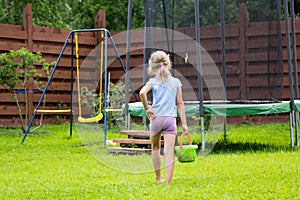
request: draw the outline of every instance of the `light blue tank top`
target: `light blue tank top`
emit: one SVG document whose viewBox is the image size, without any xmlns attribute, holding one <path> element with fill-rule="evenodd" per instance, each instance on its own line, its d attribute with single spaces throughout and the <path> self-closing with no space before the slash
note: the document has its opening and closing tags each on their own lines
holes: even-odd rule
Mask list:
<svg viewBox="0 0 300 200">
<path fill-rule="evenodd" d="M 178 88 L 182 86 L 182 85 L 179 79 L 171 76 L 168 76 L 168 77 L 163 84 L 158 77 L 156 77 L 150 78 L 146 85 L 150 85 L 152 89 L 153 98 L 153 102 L 151 108 L 155 113 L 156 116 L 172 116 L 176 117 L 177 115 L 176 97 Z"/>
</svg>

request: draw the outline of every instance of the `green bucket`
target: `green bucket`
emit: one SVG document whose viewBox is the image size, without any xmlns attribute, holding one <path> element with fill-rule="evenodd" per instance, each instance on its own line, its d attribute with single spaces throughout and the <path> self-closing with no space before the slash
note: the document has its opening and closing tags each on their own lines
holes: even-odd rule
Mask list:
<svg viewBox="0 0 300 200">
<path fill-rule="evenodd" d="M 195 161 L 195 160 L 197 156 L 196 151 L 198 148 L 198 146 L 196 145 L 192 145 L 192 142 L 189 134 L 181 134 L 180 139 L 179 146 L 175 146 L 175 153 L 178 158 L 178 161 L 182 163 L 191 162 Z M 182 145 L 182 138 L 184 135 L 188 135 L 189 145 Z"/>
</svg>

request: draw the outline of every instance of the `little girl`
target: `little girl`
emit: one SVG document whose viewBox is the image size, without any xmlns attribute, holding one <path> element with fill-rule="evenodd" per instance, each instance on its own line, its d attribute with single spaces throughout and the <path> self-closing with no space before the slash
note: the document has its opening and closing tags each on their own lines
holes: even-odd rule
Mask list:
<svg viewBox="0 0 300 200">
<path fill-rule="evenodd" d="M 177 131 L 176 121 L 177 113 L 178 111 L 181 121 L 183 134 L 188 132 L 187 122 L 186 124 L 185 110 L 182 95 L 181 83 L 179 79 L 172 77 L 170 71 L 171 65 L 169 57 L 164 51 L 157 51 L 151 54 L 149 61 L 149 67 L 148 69 L 149 75 L 153 76 L 140 91 L 140 98 L 146 112 L 146 116 L 150 121 L 150 129 L 152 146 L 152 160 L 155 172 L 157 182 L 162 182 L 161 172 L 160 149 L 161 143 L 160 139 L 162 133 L 164 138 L 164 153 L 166 160 L 165 164 L 166 176 L 166 182 L 167 184 L 171 183 L 173 174 L 174 164 L 174 148 Z M 153 99 L 153 103 L 150 109 L 148 105 L 147 94 L 152 89 Z"/>
</svg>

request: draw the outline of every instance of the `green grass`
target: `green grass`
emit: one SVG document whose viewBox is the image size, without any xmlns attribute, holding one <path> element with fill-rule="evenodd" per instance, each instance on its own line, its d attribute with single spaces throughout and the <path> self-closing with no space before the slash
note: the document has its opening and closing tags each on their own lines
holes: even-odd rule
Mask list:
<svg viewBox="0 0 300 200">
<path fill-rule="evenodd" d="M 1 154 L 0 161 L 0 199 L 300 199 L 300 152 L 299 147 L 291 149 L 289 145 L 289 125 L 283 124 L 228 126 L 227 141 L 221 136 L 213 151 L 204 156 L 199 156 L 194 163 L 182 163 L 176 162 L 173 181 L 171 185 L 159 184 L 155 183 L 153 171 L 135 174 L 117 169 L 132 164 L 134 159 L 151 160 L 151 156 L 127 156 L 121 155 L 113 157 L 119 166 L 108 166 L 95 157 L 83 143 L 78 133 L 74 133 L 72 138 L 69 138 L 69 127 L 67 123 L 62 125 L 48 125 L 39 130 L 39 134 L 30 134 L 23 145 L 20 144 L 22 137 L 19 129 L 0 129 L 0 150 Z M 111 155 L 104 155 L 100 159 L 111 159 Z M 109 133 L 108 138 L 115 137 L 118 133 Z"/>
</svg>

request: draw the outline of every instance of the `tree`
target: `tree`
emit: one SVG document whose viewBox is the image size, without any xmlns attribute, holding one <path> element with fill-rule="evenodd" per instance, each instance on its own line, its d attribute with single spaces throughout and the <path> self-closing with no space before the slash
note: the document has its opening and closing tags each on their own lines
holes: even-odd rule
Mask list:
<svg viewBox="0 0 300 200">
<path fill-rule="evenodd" d="M 46 27 L 63 28 L 71 28 L 68 23 L 72 14 L 72 10 L 67 2 L 63 1 L 49 0 L 45 1 L 33 0 L 25 0 L 21 1 L 15 0 L 2 0 L 1 3 L 0 14 L 1 12 L 0 23 L 16 24 L 21 25 L 22 23 L 22 18 L 23 10 L 28 3 L 32 3 L 33 15 L 33 24 Z"/>
<path fill-rule="evenodd" d="M 35 54 L 31 52 L 25 48 L 18 50 L 11 50 L 7 53 L 0 54 L 0 85 L 7 89 L 11 91 L 13 95 L 12 97 L 16 102 L 18 109 L 19 116 L 22 124 L 22 129 L 24 133 L 27 127 L 28 117 L 28 100 L 27 96 L 28 92 L 28 84 L 31 80 L 35 83 L 36 87 L 40 88 L 44 86 L 39 79 L 43 75 L 37 71 L 36 65 L 41 65 L 42 70 L 48 75 L 48 73 L 52 66 L 54 66 L 55 62 L 47 63 L 42 57 L 42 55 L 39 51 Z M 17 96 L 17 91 L 14 89 L 19 86 L 22 87 L 24 92 L 25 102 L 25 122 L 23 119 L 21 108 Z"/>
<path fill-rule="evenodd" d="M 128 1 L 120 0 L 46 0 L 42 1 L 38 0 L 2 0 L 0 4 L 0 23 L 17 24 L 22 24 L 22 15 L 24 7 L 29 3 L 32 3 L 33 15 L 33 21 L 34 25 L 57 28 L 80 29 L 94 28 L 94 18 L 99 10 L 106 10 L 106 28 L 111 31 L 123 31 L 127 29 L 127 13 Z M 268 10 L 273 10 L 277 3 L 277 0 L 225 0 L 225 19 L 226 23 L 237 23 L 238 7 L 239 3 L 245 3 L 249 11 L 251 12 L 250 21 L 262 21 L 268 19 L 272 16 L 276 17 L 276 13 L 272 13 Z M 191 26 L 189 22 L 194 21 L 194 0 L 175 1 L 174 12 L 174 27 L 181 27 L 186 25 Z M 218 24 L 220 20 L 219 12 L 220 0 L 199 0 L 200 18 L 201 25 Z M 144 27 L 144 0 L 133 0 L 132 25 L 133 29 Z M 294 0 L 295 4 L 295 14 L 297 19 L 300 19 L 300 1 Z M 165 0 L 167 13 L 171 14 L 173 9 L 172 4 L 173 0 Z M 156 10 L 162 13 L 162 0 L 152 1 L 157 8 Z M 281 17 L 283 20 L 283 12 L 281 12 Z"/>
<path fill-rule="evenodd" d="M 123 0 L 57 0 L 48 0 L 44 1 L 34 0 L 25 0 L 21 1 L 17 0 L 2 0 L 0 4 L 0 23 L 17 24 L 22 25 L 22 15 L 24 7 L 29 3 L 32 3 L 33 17 L 33 24 L 39 26 L 58 28 L 77 29 L 83 29 L 94 28 L 94 18 L 99 10 L 106 10 L 107 29 L 111 31 L 121 31 L 127 29 L 127 10 L 128 2 Z M 133 9 L 132 28 L 139 28 L 143 27 L 144 19 L 144 0 L 133 0 Z"/>
</svg>

